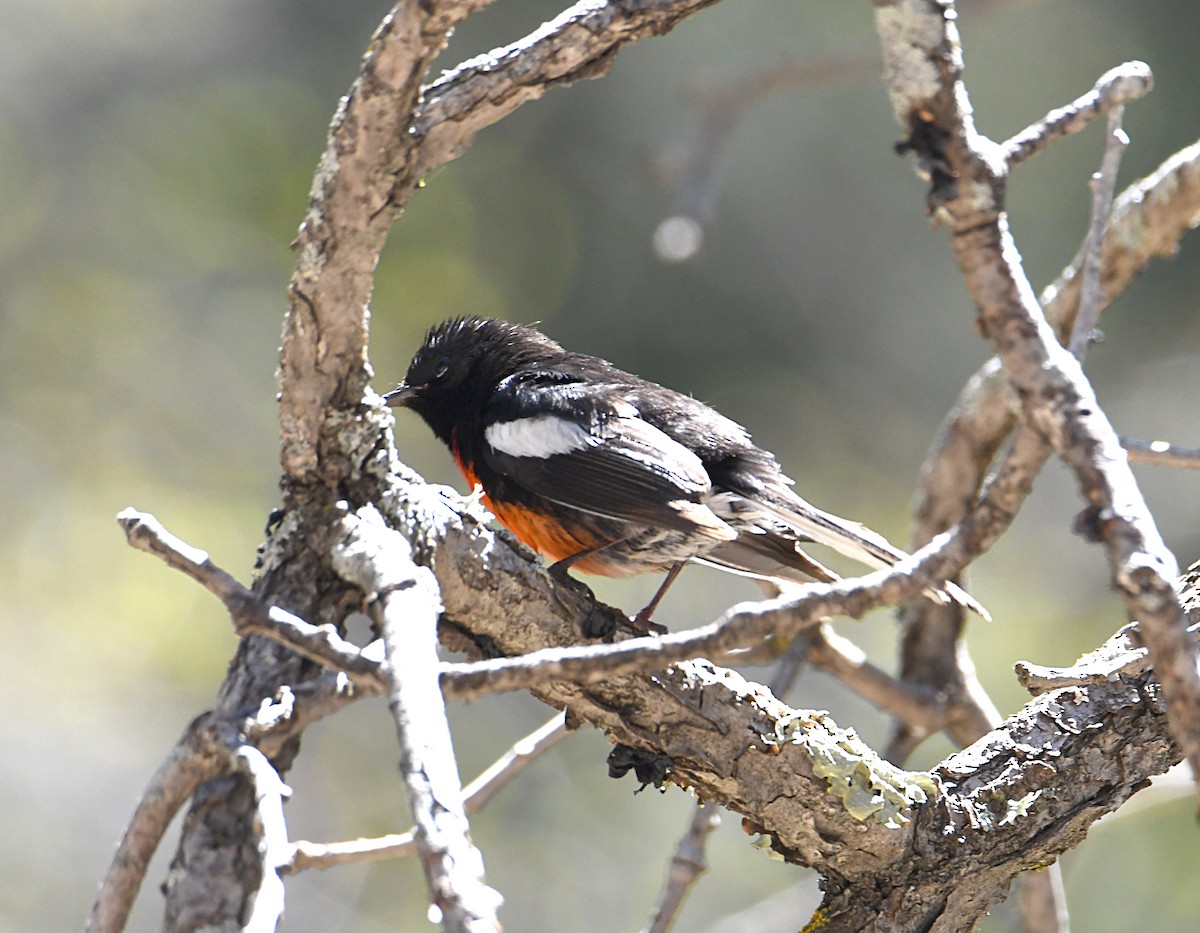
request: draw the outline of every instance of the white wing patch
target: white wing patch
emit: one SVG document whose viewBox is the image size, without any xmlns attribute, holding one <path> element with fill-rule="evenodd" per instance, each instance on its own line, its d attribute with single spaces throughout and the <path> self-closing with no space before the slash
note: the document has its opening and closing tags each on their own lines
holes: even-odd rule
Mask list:
<svg viewBox="0 0 1200 933">
<path fill-rule="evenodd" d="M 485 431 L 485 440 L 497 451 L 515 457 L 544 458 L 583 449 L 601 443 L 600 439 L 592 435 L 585 427 L 556 415 L 547 414 L 490 424 Z"/>
</svg>

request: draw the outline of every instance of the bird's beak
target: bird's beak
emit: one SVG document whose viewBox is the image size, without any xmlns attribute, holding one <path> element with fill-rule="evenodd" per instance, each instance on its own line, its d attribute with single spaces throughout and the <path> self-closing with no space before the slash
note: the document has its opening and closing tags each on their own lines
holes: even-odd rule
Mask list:
<svg viewBox="0 0 1200 933">
<path fill-rule="evenodd" d="M 420 388 L 401 383 L 394 389 L 383 396 L 388 405 L 392 407 L 407 407 L 420 393 Z"/>
</svg>

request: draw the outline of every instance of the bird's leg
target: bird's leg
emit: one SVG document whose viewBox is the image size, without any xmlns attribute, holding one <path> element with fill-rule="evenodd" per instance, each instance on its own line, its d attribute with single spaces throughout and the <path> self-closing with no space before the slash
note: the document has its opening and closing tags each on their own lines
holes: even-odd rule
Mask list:
<svg viewBox="0 0 1200 933">
<path fill-rule="evenodd" d="M 686 562 L 679 562 L 671 567 L 666 578 L 648 605 L 636 614 L 632 620 L 633 629 L 640 634 L 666 634 L 667 627 L 649 622 L 650 618 L 666 591 Z M 578 562 L 624 542 L 628 538 L 620 538 L 587 548 L 551 564 L 548 570 L 551 575 L 561 581 L 579 582 L 568 575 L 567 571 Z"/>
<path fill-rule="evenodd" d="M 561 581 L 574 580 L 566 573 L 573 565 L 584 559 L 595 555 L 610 547 L 621 543 L 627 538 L 622 538 L 611 541 L 607 541 L 584 549 L 576 553 L 557 561 L 549 566 L 548 572 L 557 579 Z"/>
<path fill-rule="evenodd" d="M 667 630 L 665 626 L 651 623 L 650 620 L 656 608 L 685 565 L 688 561 L 678 561 L 667 572 L 664 580 L 648 604 L 633 617 L 632 622 L 635 629 L 646 634 L 664 634 Z"/>
</svg>

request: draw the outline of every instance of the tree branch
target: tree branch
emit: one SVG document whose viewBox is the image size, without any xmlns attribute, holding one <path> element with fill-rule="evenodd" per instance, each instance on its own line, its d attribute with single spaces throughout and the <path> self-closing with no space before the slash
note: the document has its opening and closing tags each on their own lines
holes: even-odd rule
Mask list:
<svg viewBox="0 0 1200 933">
<path fill-rule="evenodd" d="M 462 63 L 425 89 L 425 102 L 414 122 L 414 133 L 419 142 L 416 179 L 463 154 L 481 129 L 494 124 L 525 103 L 541 97 L 547 89 L 605 75 L 619 49 L 642 38 L 665 34 L 686 18 L 716 2 L 710 0 L 582 0 L 519 41 Z"/>
<path fill-rule="evenodd" d="M 194 720 L 150 780 L 131 818 L 103 881 L 87 926 L 88 933 L 118 933 L 124 928 L 151 859 L 173 818 L 200 785 L 230 771 L 233 766 L 230 747 L 236 743 L 229 727 L 206 713 Z"/>
<path fill-rule="evenodd" d="M 569 734 L 563 714 L 557 714 L 542 726 L 513 745 L 509 751 L 463 788 L 464 810 L 468 816 L 481 811 L 493 797 L 532 763 L 564 739 Z M 300 841 L 294 844 L 285 872 L 289 874 L 311 869 L 322 870 L 344 864 L 381 860 L 405 856 L 416 852 L 415 830 L 376 838 L 326 844 Z"/>
<path fill-rule="evenodd" d="M 1009 170 L 1069 135 L 1079 131 L 1091 123 L 1096 117 L 1121 109 L 1126 104 L 1145 96 L 1153 89 L 1153 79 L 1149 67 L 1141 62 L 1130 62 L 1112 69 L 1101 76 L 1091 90 L 1070 104 L 1050 112 L 1046 117 L 1023 130 L 1003 144 L 1004 156 Z"/>
<path fill-rule="evenodd" d="M 425 75 L 453 26 L 487 4 L 487 0 L 401 0 L 383 20 L 372 38 L 359 75 L 333 118 L 324 155 L 314 177 L 308 210 L 295 242 L 300 257 L 288 288 L 289 302 L 280 357 L 281 387 L 280 401 L 281 461 L 286 479 L 305 486 L 319 479 L 332 486 L 348 466 L 337 458 L 321 463 L 318 450 L 329 412 L 358 405 L 367 382 L 366 351 L 366 312 L 377 262 L 398 209 L 406 204 L 420 176 L 414 174 L 415 150 L 410 131 Z"/>
<path fill-rule="evenodd" d="M 259 838 L 255 847 L 260 857 L 259 869 L 262 877 L 255 894 L 248 918 L 242 928 L 245 933 L 272 933 L 284 912 L 284 890 L 280 869 L 287 861 L 290 851 L 282 804 L 291 793 L 270 762 L 260 750 L 243 744 L 236 749 L 233 756 L 237 769 L 249 778 L 254 789 L 254 798 L 257 817 L 255 825 Z"/>
<path fill-rule="evenodd" d="M 343 538 L 334 546 L 334 568 L 346 579 L 368 595 L 385 644 L 388 703 L 394 718 L 401 751 L 400 767 L 416 829 L 414 837 L 431 899 L 447 933 L 483 933 L 500 929 L 495 912 L 502 898 L 484 883 L 482 855 L 471 841 L 454 752 L 438 680 L 437 625 L 441 607 L 435 578 L 430 571 L 413 564 L 407 540 L 385 526 L 373 506 L 343 519 Z"/>
<path fill-rule="evenodd" d="M 1069 351 L 1078 359 L 1082 361 L 1086 353 L 1091 336 L 1098 321 L 1105 300 L 1100 280 L 1101 247 L 1110 221 L 1112 201 L 1121 158 L 1129 141 L 1122 128 L 1124 106 L 1118 105 L 1108 113 L 1106 140 L 1100 168 L 1091 180 L 1092 194 L 1091 216 L 1084 244 L 1079 305 L 1068 346 Z M 1145 82 L 1149 83 L 1149 73 L 1147 69 Z"/>
<path fill-rule="evenodd" d="M 1164 441 L 1152 441 L 1148 442 L 1122 437 L 1121 443 L 1128 453 L 1131 462 L 1160 466 L 1195 470 L 1200 468 L 1200 449 L 1179 447 Z"/>
<path fill-rule="evenodd" d="M 1029 424 L 1053 444 L 1057 453 L 1075 474 L 1088 505 L 1080 521 L 1086 535 L 1106 545 L 1112 579 L 1132 615 L 1141 620 L 1162 683 L 1172 724 L 1198 778 L 1200 774 L 1200 682 L 1194 652 L 1183 631 L 1182 612 L 1171 582 L 1177 565 L 1159 536 L 1115 435 L 1077 361 L 1063 349 L 1042 313 L 1025 275 L 1003 211 L 1004 160 L 999 147 L 976 133 L 961 76 L 962 53 L 948 6 L 931 0 L 900 0 L 876 5 L 893 106 L 932 178 L 930 208 L 951 227 L 953 250 L 978 309 L 981 328 L 996 349 L 1016 389 Z M 904 36 L 921 36 L 921 41 L 898 41 Z"/>
</svg>

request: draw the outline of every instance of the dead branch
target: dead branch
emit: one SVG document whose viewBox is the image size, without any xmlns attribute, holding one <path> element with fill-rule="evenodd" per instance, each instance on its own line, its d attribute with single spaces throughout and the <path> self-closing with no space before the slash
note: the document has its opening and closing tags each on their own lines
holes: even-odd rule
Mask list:
<svg viewBox="0 0 1200 933">
<path fill-rule="evenodd" d="M 208 714 L 203 714 L 191 723 L 147 785 L 121 840 L 100 889 L 86 928 L 89 933 L 118 933 L 124 928 L 151 859 L 173 818 L 200 785 L 233 769 L 230 746 L 235 744 L 228 726 Z"/>
<path fill-rule="evenodd" d="M 1122 437 L 1121 443 L 1128 453 L 1131 462 L 1160 466 L 1194 470 L 1200 468 L 1200 449 L 1179 447 L 1164 441 L 1143 441 Z"/>
<path fill-rule="evenodd" d="M 463 788 L 464 810 L 468 816 L 483 810 L 489 801 L 532 763 L 563 740 L 569 734 L 563 714 L 557 714 L 532 733 L 515 743 L 509 751 Z M 288 863 L 282 870 L 289 874 L 311 869 L 323 870 L 340 865 L 402 857 L 417 852 L 414 830 L 380 837 L 324 844 L 301 841 L 294 843 Z"/>
<path fill-rule="evenodd" d="M 334 566 L 337 572 L 367 595 L 385 645 L 386 663 L 383 668 L 389 705 L 395 722 L 400 749 L 400 768 L 416 829 L 414 837 L 431 899 L 446 933 L 484 933 L 501 929 L 495 913 L 502 898 L 485 884 L 482 855 L 471 840 L 448 722 L 438 681 L 437 624 L 441 608 L 436 581 L 431 572 L 413 563 L 407 540 L 384 525 L 378 511 L 369 506 L 343 519 L 343 536 L 333 549 Z"/>
<path fill-rule="evenodd" d="M 932 179 L 930 209 L 951 228 L 953 251 L 978 309 L 980 326 L 995 348 L 1018 393 L 1027 423 L 1050 442 L 1075 474 L 1088 504 L 1080 523 L 1086 534 L 1106 546 L 1112 577 L 1132 616 L 1141 620 L 1162 683 L 1172 723 L 1196 774 L 1200 778 L 1200 681 L 1193 651 L 1182 626 L 1182 611 L 1172 585 L 1176 564 L 1157 532 L 1113 431 L 1075 359 L 1063 349 L 1042 313 L 1024 273 L 1003 212 L 1004 161 L 999 147 L 976 132 L 961 77 L 962 54 L 955 25 L 940 3 L 906 0 L 876 6 L 893 108 Z M 915 35 L 936 39 L 930 43 L 901 40 Z"/>
</svg>

